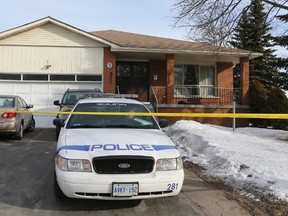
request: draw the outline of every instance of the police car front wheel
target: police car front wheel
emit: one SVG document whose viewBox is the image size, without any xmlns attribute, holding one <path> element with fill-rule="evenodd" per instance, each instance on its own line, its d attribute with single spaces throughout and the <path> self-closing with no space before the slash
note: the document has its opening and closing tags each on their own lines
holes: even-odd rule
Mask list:
<svg viewBox="0 0 288 216">
<path fill-rule="evenodd" d="M 54 173 L 54 193 L 56 198 L 62 200 L 66 199 L 67 198 L 63 192 L 62 192 L 61 188 L 60 188 L 56 178 L 57 178 L 56 175 L 56 173 Z"/>
</svg>

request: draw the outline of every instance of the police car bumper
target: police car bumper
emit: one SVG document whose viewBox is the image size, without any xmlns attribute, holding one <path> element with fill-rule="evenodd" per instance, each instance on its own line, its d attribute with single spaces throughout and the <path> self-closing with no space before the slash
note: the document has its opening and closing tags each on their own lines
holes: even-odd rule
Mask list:
<svg viewBox="0 0 288 216">
<path fill-rule="evenodd" d="M 127 176 L 128 175 L 109 175 L 101 174 L 101 175 L 91 172 L 85 172 L 81 173 L 77 172 L 68 172 L 62 171 L 56 168 L 56 177 L 58 184 L 62 191 L 66 196 L 71 198 L 90 199 L 113 200 L 121 200 L 144 199 L 163 197 L 174 196 L 180 193 L 183 183 L 184 177 L 184 173 L 183 169 L 170 171 L 159 171 L 146 174 L 135 174 Z M 132 194 L 128 192 L 132 188 L 133 189 Z M 124 188 L 126 191 L 127 193 L 122 193 Z"/>
</svg>

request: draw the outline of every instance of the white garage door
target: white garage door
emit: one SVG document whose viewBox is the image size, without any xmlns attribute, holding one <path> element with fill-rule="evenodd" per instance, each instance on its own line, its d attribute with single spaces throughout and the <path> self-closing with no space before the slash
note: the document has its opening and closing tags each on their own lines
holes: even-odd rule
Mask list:
<svg viewBox="0 0 288 216">
<path fill-rule="evenodd" d="M 68 88 L 73 89 L 89 89 L 98 88 L 102 91 L 102 84 L 96 83 L 81 83 L 79 82 L 75 83 L 59 82 L 55 83 L 51 82 L 48 83 L 44 82 L 14 82 L 0 81 L 0 94 L 10 94 L 22 96 L 28 104 L 34 105 L 33 111 L 58 111 L 58 107 L 53 104 L 54 100 L 60 100 L 63 94 Z M 56 114 L 48 115 L 33 114 L 36 122 L 36 127 L 39 128 L 55 127 L 52 122 Z"/>
</svg>

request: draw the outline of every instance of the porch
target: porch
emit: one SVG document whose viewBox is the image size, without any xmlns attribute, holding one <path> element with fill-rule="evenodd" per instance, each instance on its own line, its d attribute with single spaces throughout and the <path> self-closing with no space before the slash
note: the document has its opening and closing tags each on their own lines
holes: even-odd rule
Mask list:
<svg viewBox="0 0 288 216">
<path fill-rule="evenodd" d="M 225 88 L 210 86 L 178 86 L 180 87 L 174 86 L 174 97 L 172 100 L 172 104 L 186 104 L 195 105 L 199 104 L 204 105 L 217 105 L 221 106 L 226 105 L 233 105 L 233 100 L 240 102 L 239 93 L 240 89 Z M 162 104 L 167 104 L 167 86 L 152 86 L 150 89 L 150 103 L 159 105 Z"/>
</svg>

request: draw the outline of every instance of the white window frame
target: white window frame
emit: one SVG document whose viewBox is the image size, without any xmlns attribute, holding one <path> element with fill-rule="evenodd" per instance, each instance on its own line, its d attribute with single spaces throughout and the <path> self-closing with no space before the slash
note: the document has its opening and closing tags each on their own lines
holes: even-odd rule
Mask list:
<svg viewBox="0 0 288 216">
<path fill-rule="evenodd" d="M 182 74 L 180 75 L 181 77 L 181 84 L 175 82 L 177 82 L 177 81 L 175 77 L 173 78 L 175 79 L 174 84 L 174 97 L 177 98 L 207 98 L 216 97 L 216 93 L 215 89 L 216 85 L 216 77 L 217 71 L 216 64 L 175 64 L 174 72 L 174 76 L 177 73 L 176 70 L 180 68 Z M 186 72 L 188 71 L 184 70 L 188 67 L 186 66 L 193 66 L 198 70 L 196 74 L 196 80 L 197 84 L 185 84 Z M 213 84 L 211 84 L 207 83 L 208 78 L 207 80 L 206 78 L 206 83 L 203 83 L 203 79 L 200 79 L 203 72 L 201 72 L 201 68 L 206 67 L 211 67 L 211 65 L 214 69 L 214 76 L 212 80 Z"/>
</svg>

